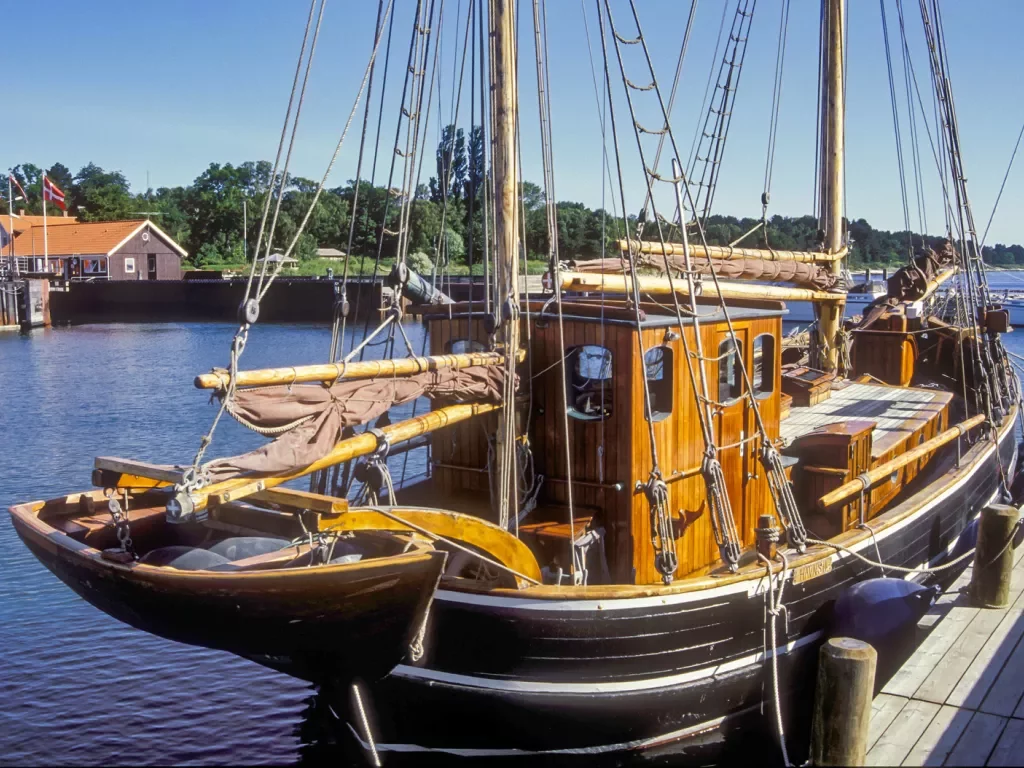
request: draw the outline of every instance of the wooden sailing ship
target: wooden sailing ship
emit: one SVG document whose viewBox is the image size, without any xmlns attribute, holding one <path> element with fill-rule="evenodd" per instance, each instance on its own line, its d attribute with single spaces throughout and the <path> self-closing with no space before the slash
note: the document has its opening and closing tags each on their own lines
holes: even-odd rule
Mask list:
<svg viewBox="0 0 1024 768">
<path fill-rule="evenodd" d="M 843 3 L 822 0 L 821 249 L 806 254 L 712 246 L 704 242 L 700 213 L 679 163 L 669 182 L 679 210 L 681 242 L 626 236 L 615 264 L 567 266 L 554 257 L 545 296 L 520 297 L 516 34 L 511 2 L 488 0 L 495 266 L 493 300 L 453 303 L 405 267 L 396 272 L 396 303 L 374 334 L 394 333 L 406 298 L 429 328 L 429 354 L 359 362 L 335 346 L 326 365 L 246 372 L 238 362 L 259 302 L 243 304 L 230 366 L 196 378 L 238 420 L 278 437 L 268 450 L 240 461 L 201 463 L 171 471 L 124 460 L 98 459 L 94 483 L 105 490 L 13 507 L 14 524 L 35 555 L 84 597 L 121 620 L 177 640 L 226 649 L 323 685 L 362 676 L 377 715 L 354 730 L 374 750 L 439 751 L 469 756 L 620 752 L 682 742 L 698 749 L 730 722 L 798 696 L 830 623 L 831 606 L 851 585 L 901 567 L 920 580 L 949 558 L 984 505 L 1007 496 L 1017 463 L 1014 427 L 1021 392 L 998 339 L 1009 323 L 989 297 L 965 194 L 958 194 L 959 245 L 909 265 L 861 321 L 843 321 L 843 293 L 835 281 L 847 249 L 843 216 Z M 789 287 L 721 279 L 722 264 L 739 258 L 803 264 L 831 288 Z M 807 366 L 785 363 L 782 342 L 786 299 L 816 301 L 818 318 Z M 404 119 L 418 132 L 416 72 L 426 72 L 433 10 L 418 2 Z M 387 458 L 429 440 L 429 475 L 395 489 Z M 606 54 L 644 41 L 615 28 L 610 3 L 597 3 Z M 257 554 L 203 561 L 203 554 L 251 536 L 278 537 Z M 936 288 L 955 279 L 961 287 L 958 323 L 938 319 Z M 434 409 L 395 424 L 379 420 L 391 407 L 427 395 Z M 339 563 L 324 553 L 341 544 L 359 560 Z M 174 546 L 196 561 L 176 564 L 158 553 Z M 344 499 L 350 475 L 362 478 L 361 498 Z M 311 475 L 310 492 L 287 490 L 284 483 Z M 376 55 L 391 3 L 383 4 L 374 41 Z M 748 31 L 752 11 L 740 0 L 735 12 Z M 649 187 L 662 180 L 645 161 Z M 484 2 L 472 4 L 483 28 Z M 955 119 L 945 124 L 954 146 Z"/>
</svg>

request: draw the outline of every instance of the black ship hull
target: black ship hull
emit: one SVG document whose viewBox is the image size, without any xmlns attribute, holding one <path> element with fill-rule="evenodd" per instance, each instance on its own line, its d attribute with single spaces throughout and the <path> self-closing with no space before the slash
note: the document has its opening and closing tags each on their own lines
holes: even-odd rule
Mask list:
<svg viewBox="0 0 1024 768">
<path fill-rule="evenodd" d="M 772 712 L 773 689 L 766 659 L 766 579 L 760 578 L 697 591 L 595 600 L 550 600 L 441 589 L 437 592 L 429 621 L 425 656 L 418 665 L 401 665 L 371 688 L 379 751 L 436 752 L 476 757 L 542 754 L 591 756 L 650 750 L 673 743 L 674 751 L 698 760 L 721 741 L 721 733 L 747 714 Z M 1014 469 L 1018 455 L 1012 424 L 1001 429 L 998 457 L 991 441 L 976 445 L 957 462 L 955 451 L 934 462 L 934 472 L 890 510 L 872 522 L 876 529 L 887 520 L 898 520 L 852 549 L 889 564 L 913 568 L 948 560 L 968 524 L 986 504 L 999 500 L 1003 474 Z M 879 569 L 846 554 L 836 554 L 825 572 L 785 584 L 786 615 L 779 618 L 777 636 L 781 699 L 791 727 L 797 727 L 818 648 L 828 634 L 833 603 L 852 583 L 882 575 Z"/>
</svg>

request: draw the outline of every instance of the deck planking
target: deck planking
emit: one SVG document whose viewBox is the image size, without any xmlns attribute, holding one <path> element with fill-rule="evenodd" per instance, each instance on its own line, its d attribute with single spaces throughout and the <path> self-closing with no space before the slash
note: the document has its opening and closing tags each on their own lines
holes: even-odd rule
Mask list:
<svg viewBox="0 0 1024 768">
<path fill-rule="evenodd" d="M 967 593 L 973 568 L 968 568 L 936 602 L 919 624 L 931 632 L 898 672 L 888 681 L 873 703 L 867 755 L 867 765 L 1024 765 L 1024 546 L 1016 552 L 1009 609 L 979 609 L 970 605 Z"/>
<path fill-rule="evenodd" d="M 854 419 L 868 419 L 876 422 L 872 435 L 873 444 L 895 441 L 909 436 L 931 418 L 943 398 L 938 391 L 893 387 L 885 385 L 855 383 L 832 391 L 829 398 L 812 406 L 792 407 L 789 418 L 781 423 L 780 434 L 788 443 L 827 425 Z"/>
</svg>

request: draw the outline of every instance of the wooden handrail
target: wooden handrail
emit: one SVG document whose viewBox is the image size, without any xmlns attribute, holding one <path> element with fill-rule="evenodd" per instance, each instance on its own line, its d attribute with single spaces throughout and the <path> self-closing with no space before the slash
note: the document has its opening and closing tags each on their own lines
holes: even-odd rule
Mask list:
<svg viewBox="0 0 1024 768">
<path fill-rule="evenodd" d="M 761 259 L 771 261 L 791 261 L 803 263 L 827 263 L 841 260 L 847 255 L 848 249 L 844 247 L 834 254 L 822 252 L 812 252 L 785 250 L 734 247 L 728 246 L 705 246 L 697 244 L 690 244 L 690 254 L 694 257 L 726 260 L 747 259 Z M 620 251 L 626 253 L 632 248 L 634 252 L 657 255 L 684 255 L 684 247 L 682 243 L 664 243 L 649 241 L 628 241 L 621 239 L 616 242 Z"/>
<path fill-rule="evenodd" d="M 631 294 L 635 279 L 641 292 L 654 295 L 670 295 L 673 291 L 680 295 L 689 295 L 686 281 L 680 278 L 671 280 L 667 277 L 653 276 L 639 276 L 631 277 L 620 275 L 596 273 L 560 272 L 561 281 L 560 288 L 565 291 L 586 291 L 623 294 Z M 724 299 L 776 299 L 785 301 L 846 302 L 846 292 L 834 293 L 801 288 L 793 288 L 754 283 L 740 283 L 732 281 L 718 281 Z M 715 297 L 717 293 L 714 283 L 704 280 L 701 295 Z"/>
<path fill-rule="evenodd" d="M 821 497 L 818 501 L 818 506 L 822 509 L 827 509 L 873 486 L 895 471 L 921 458 L 945 444 L 960 437 L 971 429 L 985 422 L 986 418 L 984 414 L 978 414 L 948 429 L 931 439 L 907 451 L 901 455 L 870 470 Z"/>
<path fill-rule="evenodd" d="M 504 365 L 505 355 L 495 352 L 474 352 L 467 353 L 344 363 L 339 363 L 241 371 L 237 374 L 235 384 L 240 387 L 315 382 L 333 382 L 339 379 L 373 378 L 385 376 L 411 375 L 429 371 L 450 368 L 458 369 L 475 366 Z M 220 369 L 195 377 L 194 386 L 200 389 L 226 389 L 230 379 L 229 371 Z M 519 361 L 525 358 L 525 349 L 518 352 Z"/>
<path fill-rule="evenodd" d="M 249 477 L 236 478 L 213 484 L 195 491 L 190 495 L 195 509 L 199 510 L 237 500 L 312 473 L 374 452 L 377 448 L 377 437 L 370 433 L 363 433 L 341 441 L 325 456 L 304 468 L 282 475 L 255 478 Z M 458 404 L 443 407 L 425 414 L 391 425 L 383 427 L 381 431 L 393 445 L 413 438 L 501 408 L 494 404 Z"/>
</svg>

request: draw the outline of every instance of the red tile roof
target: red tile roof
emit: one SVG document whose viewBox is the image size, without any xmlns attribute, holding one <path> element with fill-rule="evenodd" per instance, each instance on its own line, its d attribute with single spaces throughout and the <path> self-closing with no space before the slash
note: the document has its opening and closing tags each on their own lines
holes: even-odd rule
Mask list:
<svg viewBox="0 0 1024 768">
<path fill-rule="evenodd" d="M 12 217 L 8 215 L 0 215 L 0 223 L 5 229 L 9 230 L 13 220 L 13 231 L 16 233 L 24 232 L 34 226 L 42 226 L 43 222 L 43 216 L 27 215 L 16 215 Z M 80 223 L 76 217 L 69 217 L 50 215 L 47 218 L 47 227 L 71 225 Z"/>
<path fill-rule="evenodd" d="M 183 255 L 184 251 L 174 241 L 151 222 L 134 220 L 64 224 L 51 228 L 48 216 L 46 252 L 51 256 L 108 254 L 143 227 L 148 226 L 157 236 L 162 238 Z M 12 244 L 3 250 L 3 255 L 12 255 L 11 249 L 16 256 L 44 255 L 44 234 L 42 226 L 33 226 L 16 235 Z"/>
</svg>

